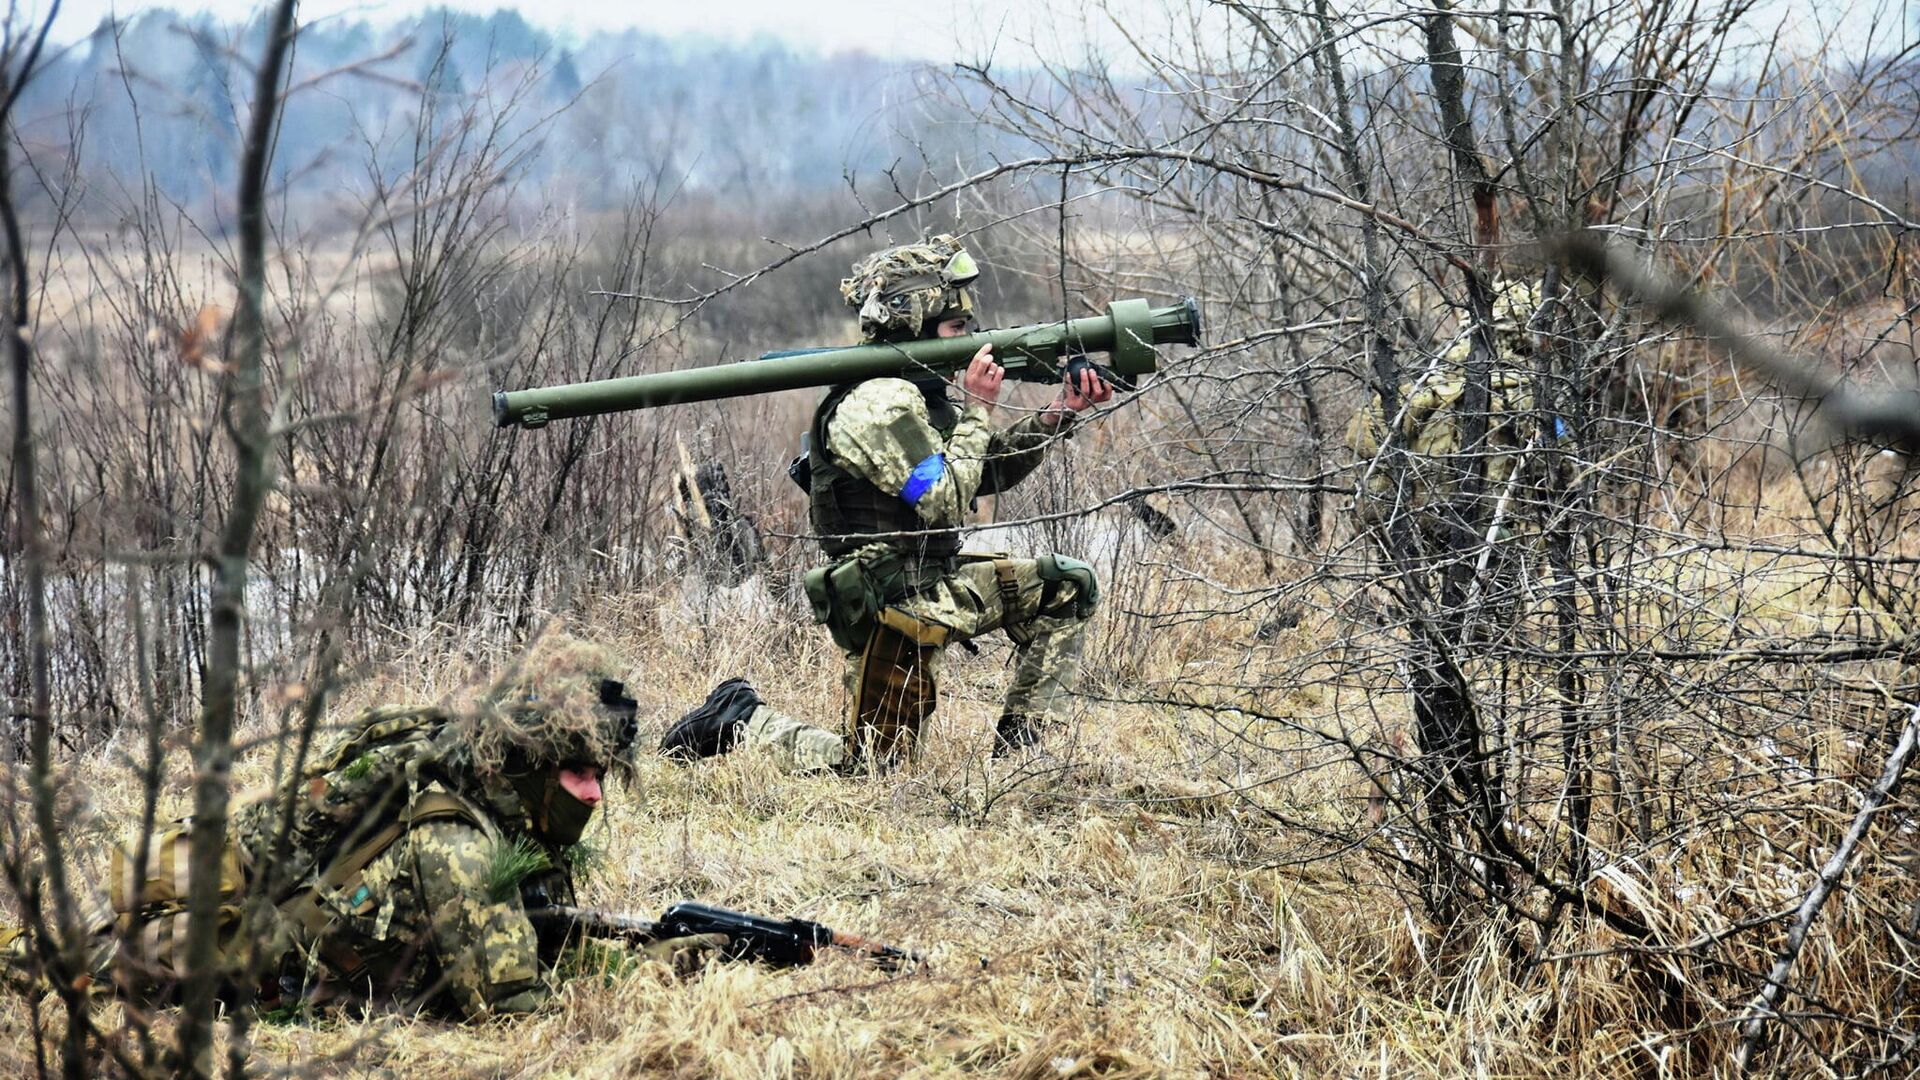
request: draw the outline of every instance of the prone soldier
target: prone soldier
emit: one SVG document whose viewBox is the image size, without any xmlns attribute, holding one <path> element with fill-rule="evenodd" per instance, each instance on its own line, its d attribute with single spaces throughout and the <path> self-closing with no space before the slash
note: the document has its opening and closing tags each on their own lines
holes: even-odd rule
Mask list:
<svg viewBox="0 0 1920 1080">
<path fill-rule="evenodd" d="M 531 1011 L 546 1001 L 568 935 L 537 929 L 528 909 L 573 904 L 582 835 L 604 795 L 601 783 L 611 769 L 625 774 L 636 729 L 635 703 L 615 678 L 620 666 L 608 649 L 562 634 L 548 634 L 502 678 L 462 709 L 385 705 L 365 712 L 292 784 L 237 811 L 222 875 L 220 961 L 231 980 L 260 978 L 258 999 L 357 1000 L 473 1017 Z M 95 981 L 143 997 L 163 997 L 180 976 L 185 942 L 185 864 L 191 825 L 155 834 L 142 881 L 124 849 L 113 853 L 108 892 L 89 955 Z M 642 952 L 682 969 L 727 939 L 706 935 L 648 942 Z M 16 977 L 34 966 L 23 933 L 8 931 L 7 957 Z"/>
</svg>

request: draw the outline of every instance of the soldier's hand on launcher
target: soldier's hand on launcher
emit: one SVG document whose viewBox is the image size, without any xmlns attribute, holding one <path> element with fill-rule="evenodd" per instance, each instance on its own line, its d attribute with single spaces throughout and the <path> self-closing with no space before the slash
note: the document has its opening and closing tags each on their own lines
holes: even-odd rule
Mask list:
<svg viewBox="0 0 1920 1080">
<path fill-rule="evenodd" d="M 1063 380 L 1061 390 L 1043 413 L 1043 418 L 1054 425 L 1068 412 L 1078 413 L 1110 400 L 1113 392 L 1111 384 L 1089 365 L 1069 366 Z"/>
<path fill-rule="evenodd" d="M 982 345 L 970 361 L 962 378 L 961 385 L 964 392 L 991 413 L 997 400 L 1005 375 L 1005 369 L 992 357 L 992 344 Z"/>
</svg>

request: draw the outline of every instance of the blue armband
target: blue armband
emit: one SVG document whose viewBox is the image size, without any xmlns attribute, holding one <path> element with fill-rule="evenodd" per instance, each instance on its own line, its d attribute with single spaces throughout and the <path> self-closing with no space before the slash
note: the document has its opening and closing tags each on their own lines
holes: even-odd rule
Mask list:
<svg viewBox="0 0 1920 1080">
<path fill-rule="evenodd" d="M 915 465 L 900 493 L 900 497 L 910 505 L 917 505 L 926 492 L 932 488 L 946 472 L 947 465 L 944 454 L 936 452 Z"/>
</svg>

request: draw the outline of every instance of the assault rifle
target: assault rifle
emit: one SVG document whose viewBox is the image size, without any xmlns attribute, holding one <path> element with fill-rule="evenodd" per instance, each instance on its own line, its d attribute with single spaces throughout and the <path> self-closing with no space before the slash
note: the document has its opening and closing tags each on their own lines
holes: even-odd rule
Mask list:
<svg viewBox="0 0 1920 1080">
<path fill-rule="evenodd" d="M 1114 386 L 1133 390 L 1138 378 L 1157 371 L 1157 344 L 1199 345 L 1201 326 L 1197 303 L 1190 298 L 1169 307 L 1153 308 L 1144 298 L 1113 301 L 1103 315 L 1005 329 L 984 330 L 958 337 L 834 348 L 809 348 L 768 352 L 756 360 L 493 394 L 493 410 L 497 426 L 542 427 L 552 420 L 809 387 L 823 387 L 882 377 L 908 378 L 944 377 L 963 368 L 982 345 L 993 344 L 993 354 L 1010 379 L 1058 384 L 1069 373 L 1089 366 Z M 1085 357 L 1093 353 L 1108 353 L 1109 365 L 1094 365 Z"/>
<path fill-rule="evenodd" d="M 559 904 L 526 910 L 536 927 L 548 927 L 569 933 L 644 944 L 667 939 L 707 934 L 724 934 L 729 942 L 719 950 L 727 959 L 760 962 L 775 967 L 803 966 L 812 962 L 818 949 L 831 946 L 862 954 L 889 972 L 925 962 L 920 954 L 833 930 L 821 924 L 801 919 L 779 919 L 745 913 L 689 900 L 670 906 L 657 921 Z"/>
</svg>

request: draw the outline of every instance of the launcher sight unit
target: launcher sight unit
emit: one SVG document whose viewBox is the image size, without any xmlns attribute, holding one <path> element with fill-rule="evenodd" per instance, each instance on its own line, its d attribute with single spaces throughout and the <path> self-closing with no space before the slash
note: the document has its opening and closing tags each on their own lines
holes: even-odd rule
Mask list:
<svg viewBox="0 0 1920 1080">
<path fill-rule="evenodd" d="M 1156 346 L 1167 344 L 1199 345 L 1201 328 L 1197 303 L 1189 297 L 1174 305 L 1154 309 L 1144 298 L 1114 301 L 1103 315 L 1005 329 L 985 330 L 959 337 L 770 352 L 754 360 L 650 374 L 493 394 L 493 412 L 498 427 L 539 428 L 553 420 L 802 388 L 830 386 L 882 377 L 908 378 L 945 377 L 964 367 L 982 345 L 992 343 L 994 356 L 1011 379 L 1059 384 L 1066 368 L 1082 365 L 1086 354 L 1108 353 L 1110 363 L 1094 367 L 1115 386 L 1133 390 L 1139 378 L 1157 371 Z"/>
</svg>

